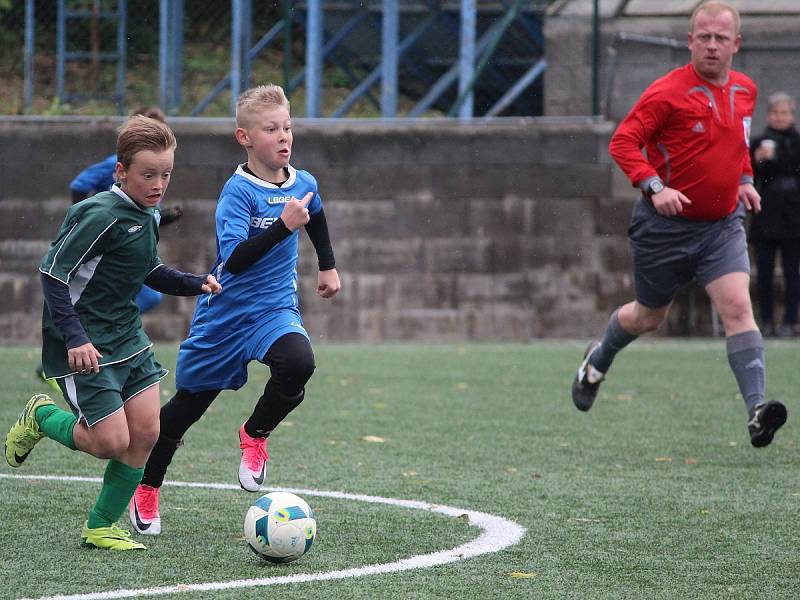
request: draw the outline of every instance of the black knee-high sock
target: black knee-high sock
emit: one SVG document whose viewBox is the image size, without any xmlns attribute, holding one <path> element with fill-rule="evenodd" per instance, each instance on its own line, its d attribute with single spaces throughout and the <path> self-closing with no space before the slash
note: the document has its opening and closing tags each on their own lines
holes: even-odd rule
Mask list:
<svg viewBox="0 0 800 600">
<path fill-rule="evenodd" d="M 160 433 L 159 438 L 151 453 L 145 468 L 141 483 L 153 487 L 160 487 L 163 483 L 166 472 L 177 449 L 182 443 L 182 437 L 191 426 L 203 415 L 221 390 L 214 390 L 191 393 L 179 389 L 174 396 L 160 409 Z"/>
<path fill-rule="evenodd" d="M 244 425 L 245 432 L 252 437 L 267 437 L 287 415 L 301 403 L 304 397 L 304 389 L 292 396 L 285 395 L 278 391 L 271 379 L 266 385 L 263 393 L 256 405 L 253 412 Z"/>
</svg>

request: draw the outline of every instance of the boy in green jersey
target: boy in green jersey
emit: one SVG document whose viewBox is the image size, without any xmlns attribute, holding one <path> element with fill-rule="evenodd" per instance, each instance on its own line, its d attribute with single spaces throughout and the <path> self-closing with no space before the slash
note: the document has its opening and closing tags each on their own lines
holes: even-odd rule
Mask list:
<svg viewBox="0 0 800 600">
<path fill-rule="evenodd" d="M 169 185 L 177 143 L 167 124 L 142 116 L 134 116 L 121 127 L 117 141 L 116 185 L 71 208 L 40 266 L 45 302 L 43 314 L 43 366 L 48 375 L 55 378 L 72 412 L 59 409 L 47 395 L 34 394 L 6 437 L 5 454 L 9 466 L 19 467 L 39 440 L 46 436 L 73 450 L 80 450 L 107 461 L 101 490 L 81 533 L 82 546 L 115 550 L 145 549 L 144 545 L 131 539 L 131 534 L 116 524 L 142 477 L 144 465 L 159 435 L 160 379 L 167 375 L 151 351 L 152 344 L 143 331 L 135 298 L 142 284 L 171 295 L 193 295 L 218 292 L 222 289 L 214 277 L 187 274 L 163 265 L 157 255 L 158 227 L 153 213 Z"/>
</svg>

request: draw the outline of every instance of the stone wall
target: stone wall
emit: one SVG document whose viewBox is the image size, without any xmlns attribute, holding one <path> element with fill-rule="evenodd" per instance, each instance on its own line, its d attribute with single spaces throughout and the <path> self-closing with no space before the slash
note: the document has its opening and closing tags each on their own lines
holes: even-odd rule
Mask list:
<svg viewBox="0 0 800 600">
<path fill-rule="evenodd" d="M 674 68 L 689 62 L 690 56 L 687 47 L 688 15 L 602 18 L 600 22 L 599 61 L 599 97 L 601 114 L 617 123 L 625 115 L 643 91 L 653 80 Z M 749 75 L 759 87 L 760 93 L 754 121 L 754 131 L 760 131 L 765 123 L 767 97 L 775 91 L 785 91 L 800 99 L 800 43 L 796 40 L 800 17 L 796 5 L 791 14 L 780 16 L 760 14 L 744 14 L 742 18 L 743 45 L 734 59 L 734 68 Z M 592 29 L 589 13 L 565 16 L 549 16 L 545 22 L 546 56 L 549 65 L 545 75 L 545 114 L 551 116 L 584 115 L 592 113 Z M 644 43 L 646 38 L 655 43 Z M 690 3 L 683 6 L 685 11 Z"/>
<path fill-rule="evenodd" d="M 314 173 L 320 183 L 344 290 L 335 300 L 322 300 L 315 295 L 316 260 L 308 239 L 303 242 L 300 266 L 301 297 L 306 324 L 317 340 L 527 340 L 540 337 L 586 337 L 600 330 L 612 308 L 632 296 L 626 233 L 633 192 L 610 161 L 605 148 L 613 125 L 584 118 L 563 119 L 529 118 L 463 124 L 453 120 L 378 122 L 296 122 L 293 164 Z M 115 119 L 42 119 L 19 117 L 0 120 L 0 340 L 32 342 L 38 340 L 41 306 L 37 266 L 69 206 L 67 185 L 76 171 L 113 151 Z M 215 256 L 213 217 L 216 193 L 244 155 L 233 139 L 231 120 L 174 119 L 172 123 L 179 141 L 174 178 L 163 205 L 181 204 L 186 214 L 177 224 L 163 228 L 159 252 L 166 263 L 195 272 L 207 271 Z M 154 339 L 177 340 L 185 335 L 194 305 L 190 298 L 169 298 L 145 317 L 145 327 Z M 678 306 L 671 331 L 688 332 L 684 316 L 687 311 Z"/>
</svg>

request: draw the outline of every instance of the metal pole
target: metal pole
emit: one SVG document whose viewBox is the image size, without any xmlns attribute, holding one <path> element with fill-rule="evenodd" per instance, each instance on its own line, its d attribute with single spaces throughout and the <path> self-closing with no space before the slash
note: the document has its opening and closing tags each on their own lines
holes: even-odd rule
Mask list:
<svg viewBox="0 0 800 600">
<path fill-rule="evenodd" d="M 35 45 L 35 13 L 34 0 L 26 0 L 25 11 L 25 45 L 24 68 L 24 82 L 23 111 L 27 113 L 32 108 L 33 90 L 34 65 Z"/>
<path fill-rule="evenodd" d="M 170 4 L 169 0 L 160 0 L 159 9 L 159 104 L 164 110 L 168 110 L 169 102 L 169 40 Z"/>
<path fill-rule="evenodd" d="M 241 86 L 245 89 L 250 87 L 251 83 L 251 60 L 249 54 L 249 50 L 252 45 L 252 0 L 241 0 L 242 5 L 241 40 Z"/>
<path fill-rule="evenodd" d="M 398 4 L 397 0 L 383 0 L 382 39 L 382 71 L 381 94 L 381 113 L 383 118 L 393 118 L 397 116 L 398 66 L 398 39 L 399 25 Z"/>
<path fill-rule="evenodd" d="M 289 85 L 291 75 L 292 61 L 292 8 L 290 0 L 284 0 L 283 5 L 284 32 L 284 41 L 283 46 L 284 50 L 283 71 L 283 87 L 288 99 L 290 94 Z"/>
<path fill-rule="evenodd" d="M 476 26 L 476 0 L 461 0 L 461 17 L 460 42 L 458 95 L 464 98 L 459 108 L 459 118 L 466 119 L 473 117 L 474 103 L 474 94 L 469 83 L 473 80 L 475 68 Z"/>
<path fill-rule="evenodd" d="M 322 94 L 322 72 L 323 20 L 323 0 L 309 0 L 308 5 L 307 46 L 306 51 L 306 118 L 316 118 L 321 116 Z"/>
<path fill-rule="evenodd" d="M 127 42 L 127 0 L 118 0 L 117 9 L 117 72 L 115 97 L 119 115 L 125 115 L 125 86 L 127 66 L 126 62 L 127 58 L 126 52 Z"/>
<path fill-rule="evenodd" d="M 593 0 L 592 31 L 592 115 L 599 115 L 599 87 L 598 83 L 599 79 L 599 0 Z"/>
<path fill-rule="evenodd" d="M 63 104 L 65 92 L 64 88 L 65 78 L 66 29 L 66 15 L 65 0 L 58 0 L 57 35 L 57 52 L 56 87 L 57 100 L 59 104 Z"/>
<path fill-rule="evenodd" d="M 232 16 L 231 51 L 230 78 L 231 100 L 230 98 L 231 114 L 235 115 L 237 101 L 242 89 L 242 83 L 241 79 L 242 73 L 242 23 L 243 19 L 242 10 L 242 0 L 232 0 L 231 6 Z"/>
<path fill-rule="evenodd" d="M 171 74 L 170 81 L 171 95 L 169 107 L 162 107 L 171 114 L 175 114 L 179 111 L 182 100 L 182 65 L 183 43 L 183 30 L 184 0 L 174 0 L 171 29 L 172 33 L 170 43 L 171 47 L 170 58 L 170 68 Z"/>
</svg>

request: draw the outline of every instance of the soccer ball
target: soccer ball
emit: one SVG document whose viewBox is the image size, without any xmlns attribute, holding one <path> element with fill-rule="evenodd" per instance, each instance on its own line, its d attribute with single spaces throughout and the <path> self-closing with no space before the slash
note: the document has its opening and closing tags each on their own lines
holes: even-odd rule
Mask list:
<svg viewBox="0 0 800 600">
<path fill-rule="evenodd" d="M 274 563 L 287 563 L 296 560 L 309 551 L 316 536 L 316 520 L 313 512 L 307 503 L 297 495 L 286 492 L 273 492 L 261 496 L 249 508 L 244 519 L 244 536 L 251 550 L 265 560 Z"/>
</svg>

